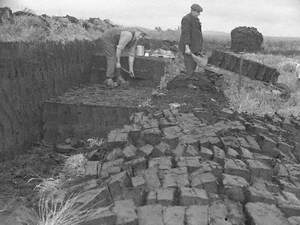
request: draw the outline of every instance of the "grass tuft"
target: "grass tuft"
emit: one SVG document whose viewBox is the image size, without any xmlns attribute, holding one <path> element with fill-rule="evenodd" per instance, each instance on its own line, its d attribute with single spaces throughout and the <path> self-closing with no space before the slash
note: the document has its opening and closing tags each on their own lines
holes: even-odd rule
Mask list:
<svg viewBox="0 0 300 225">
<path fill-rule="evenodd" d="M 280 97 L 280 93 L 277 93 L 270 85 L 266 85 L 261 82 L 250 79 L 246 77 L 242 77 L 242 86 L 240 92 L 238 89 L 238 83 L 239 75 L 232 73 L 224 75 L 225 81 L 225 88 L 224 92 L 228 99 L 232 108 L 239 112 L 244 112 L 262 115 L 278 113 L 285 116 L 300 116 L 300 84 L 295 75 L 295 63 L 300 61 L 298 57 L 290 58 L 284 56 L 267 54 L 268 55 L 260 54 L 244 54 L 244 57 L 251 60 L 259 62 L 277 69 L 281 73 L 278 79 L 278 83 L 282 83 L 287 85 L 291 91 L 291 97 L 286 100 Z"/>
<path fill-rule="evenodd" d="M 77 155 L 70 156 L 65 162 L 63 169 L 64 175 L 67 177 L 77 177 L 84 176 L 85 174 L 85 166 L 87 162 L 87 161 L 86 157 L 82 154 L 75 154 Z"/>
<path fill-rule="evenodd" d="M 61 187 L 63 182 L 62 179 L 58 178 L 59 179 L 50 178 L 46 178 L 48 179 L 43 179 L 41 183 L 35 186 L 35 190 L 37 190 L 39 195 L 40 196 L 47 195 L 51 193 L 54 193 L 59 191 Z"/>
<path fill-rule="evenodd" d="M 39 204 L 39 216 L 40 220 L 38 225 L 77 225 L 85 222 L 89 218 L 93 218 L 98 214 L 107 210 L 108 210 L 108 207 L 104 207 L 93 210 L 91 206 L 87 207 L 90 201 L 84 202 L 79 203 L 79 201 L 82 197 L 83 193 L 76 193 L 78 194 L 73 194 L 65 198 L 58 200 L 58 198 L 54 198 L 53 195 L 45 195 L 40 199 Z"/>
</svg>

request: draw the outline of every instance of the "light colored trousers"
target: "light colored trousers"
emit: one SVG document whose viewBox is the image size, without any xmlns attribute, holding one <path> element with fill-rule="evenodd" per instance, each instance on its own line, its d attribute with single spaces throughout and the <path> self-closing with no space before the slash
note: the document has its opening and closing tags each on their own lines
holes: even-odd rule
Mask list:
<svg viewBox="0 0 300 225">
<path fill-rule="evenodd" d="M 106 75 L 107 78 L 114 78 L 115 76 L 116 57 L 116 47 L 110 42 L 106 40 L 103 40 L 103 47 L 104 53 L 106 57 L 107 64 Z"/>
</svg>

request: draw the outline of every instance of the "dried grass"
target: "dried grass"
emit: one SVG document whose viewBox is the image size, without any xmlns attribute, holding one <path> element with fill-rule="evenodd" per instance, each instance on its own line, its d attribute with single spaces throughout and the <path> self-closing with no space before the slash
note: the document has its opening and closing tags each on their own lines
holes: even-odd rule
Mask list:
<svg viewBox="0 0 300 225">
<path fill-rule="evenodd" d="M 15 17 L 12 24 L 6 24 L 0 25 L 0 41 L 5 42 L 23 41 L 27 42 L 32 41 L 58 41 L 62 42 L 78 40 L 93 40 L 97 39 L 102 35 L 103 31 L 96 29 L 91 29 L 87 30 L 83 27 L 81 23 L 75 24 L 70 22 L 66 19 L 62 18 L 51 18 L 43 19 L 37 16 L 31 16 L 25 15 Z"/>
<path fill-rule="evenodd" d="M 63 183 L 63 180 L 60 178 L 55 179 L 53 178 L 46 178 L 48 179 L 43 179 L 41 183 L 35 186 L 35 190 L 37 190 L 40 197 L 41 196 L 42 196 L 57 192 L 59 191 Z"/>
<path fill-rule="evenodd" d="M 104 139 L 102 138 L 97 137 L 94 137 L 87 139 L 87 142 L 89 146 L 89 148 L 100 147 L 104 144 Z"/>
<path fill-rule="evenodd" d="M 225 85 L 224 92 L 228 99 L 232 108 L 236 111 L 241 112 L 253 113 L 262 115 L 265 114 L 272 114 L 276 112 L 279 108 L 283 101 L 276 94 L 271 91 L 272 89 L 266 86 L 262 83 L 258 81 L 254 81 L 249 79 L 250 78 L 243 77 L 242 82 L 241 88 L 239 91 L 238 87 L 239 79 L 239 75 L 231 73 L 231 75 L 227 74 L 224 78 Z"/>
<path fill-rule="evenodd" d="M 47 31 L 46 33 L 46 28 L 42 23 L 42 22 L 38 17 L 28 16 L 20 16 L 15 18 L 13 24 L 5 24 L 0 26 L 0 41 L 6 42 L 19 41 L 40 41 L 46 39 Z"/>
<path fill-rule="evenodd" d="M 54 198 L 53 195 L 45 195 L 40 199 L 39 204 L 39 214 L 40 220 L 38 225 L 77 225 L 86 222 L 87 218 L 91 218 L 95 216 L 104 211 L 108 210 L 108 207 L 99 208 L 95 211 L 91 205 L 90 207 L 90 200 L 83 203 L 78 203 L 84 193 L 79 193 L 77 194 L 73 194 L 67 197 L 60 200 L 58 198 Z M 93 199 L 95 198 L 90 198 Z"/>
<path fill-rule="evenodd" d="M 54 179 L 53 178 L 45 179 L 39 184 L 35 187 L 38 191 L 39 197 L 38 210 L 39 220 L 38 225 L 76 225 L 84 223 L 88 218 L 93 218 L 107 210 L 108 210 L 108 207 L 98 207 L 95 211 L 95 207 L 100 201 L 92 202 L 96 197 L 99 194 L 95 192 L 95 196 L 89 196 L 89 198 L 86 198 L 86 193 L 84 192 L 74 193 L 68 194 L 68 191 L 63 188 L 65 183 L 69 180 L 68 177 L 74 178 L 74 176 L 80 176 L 84 175 L 85 167 L 87 160 L 82 154 L 78 154 L 70 157 L 66 161 L 63 170 L 63 174 L 60 178 Z M 82 201 L 83 198 L 86 201 Z"/>
<path fill-rule="evenodd" d="M 83 154 L 77 154 L 72 156 L 71 156 L 66 160 L 63 168 L 63 172 L 66 177 L 77 177 L 84 176 L 85 174 L 85 166 L 88 160 L 86 158 Z"/>
<path fill-rule="evenodd" d="M 68 181 L 81 176 L 85 175 L 85 168 L 87 161 L 86 157 L 82 154 L 79 154 L 68 157 L 65 161 L 62 170 L 58 177 L 54 178 L 32 178 L 27 182 L 31 182 L 37 180 L 41 182 L 35 186 L 34 190 L 37 191 L 38 195 L 41 197 L 45 195 L 50 195 L 54 193 L 56 193 L 62 190 L 63 185 Z"/>
<path fill-rule="evenodd" d="M 225 89 L 224 91 L 233 109 L 237 110 L 239 112 L 245 112 L 263 115 L 264 114 L 274 114 L 275 112 L 286 116 L 290 115 L 299 116 L 300 114 L 300 83 L 297 81 L 294 68 L 295 62 L 299 62 L 299 58 L 290 58 L 280 55 L 248 54 L 244 54 L 244 57 L 251 60 L 259 62 L 277 69 L 281 73 L 277 82 L 286 84 L 291 89 L 291 97 L 287 100 L 281 99 L 279 95 L 269 87 L 258 81 L 253 81 L 243 76 L 241 91 L 238 90 L 238 82 L 239 76 L 235 74 L 225 76 Z"/>
</svg>

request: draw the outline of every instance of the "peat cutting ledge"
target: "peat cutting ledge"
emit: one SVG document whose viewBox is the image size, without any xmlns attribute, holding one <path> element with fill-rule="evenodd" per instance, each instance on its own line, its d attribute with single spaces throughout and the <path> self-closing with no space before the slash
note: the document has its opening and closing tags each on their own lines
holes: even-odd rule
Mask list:
<svg viewBox="0 0 300 225">
<path fill-rule="evenodd" d="M 43 110 L 42 137 L 45 141 L 54 145 L 56 151 L 72 154 L 90 150 L 86 145 L 74 146 L 69 138 L 77 138 L 104 137 L 104 143 L 86 155 L 87 159 L 82 175 L 59 188 L 59 196 L 68 196 L 72 193 L 82 193 L 81 198 L 77 199 L 76 205 L 91 206 L 91 213 L 81 225 L 92 225 L 96 224 L 115 225 L 127 224 L 138 225 L 237 225 L 298 225 L 300 220 L 300 122 L 292 118 L 283 118 L 277 115 L 260 117 L 237 113 L 230 110 L 222 89 L 223 76 L 211 67 L 190 77 L 181 74 L 167 84 L 167 91 L 154 93 L 153 89 L 158 85 L 161 77 L 167 73 L 171 62 L 165 59 L 148 57 L 137 57 L 135 67 L 136 80 L 131 80 L 129 89 L 108 89 L 100 84 L 92 84 L 66 91 L 67 88 L 59 94 L 43 98 Z M 105 60 L 103 56 L 88 53 L 91 61 L 89 79 L 101 81 L 105 73 Z M 273 83 L 276 75 L 265 75 L 263 79 Z M 63 72 L 70 67 L 62 67 Z M 81 62 L 75 57 L 74 62 Z M 103 207 L 108 207 L 102 212 Z"/>
</svg>

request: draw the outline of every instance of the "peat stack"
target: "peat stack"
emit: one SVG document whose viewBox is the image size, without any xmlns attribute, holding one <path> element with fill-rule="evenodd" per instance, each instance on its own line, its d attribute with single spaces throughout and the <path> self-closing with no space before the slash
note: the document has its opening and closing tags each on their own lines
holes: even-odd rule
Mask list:
<svg viewBox="0 0 300 225">
<path fill-rule="evenodd" d="M 242 26 L 236 28 L 231 31 L 231 50 L 235 52 L 255 52 L 261 50 L 261 46 L 263 42 L 263 35 L 254 27 L 248 27 Z"/>
</svg>

